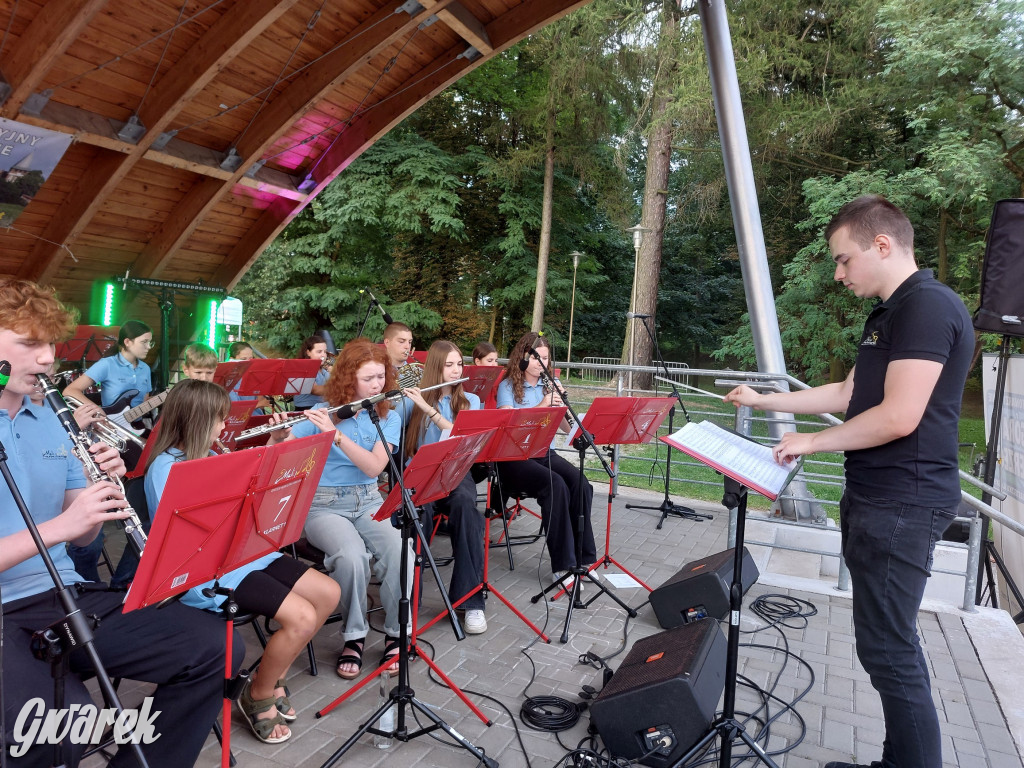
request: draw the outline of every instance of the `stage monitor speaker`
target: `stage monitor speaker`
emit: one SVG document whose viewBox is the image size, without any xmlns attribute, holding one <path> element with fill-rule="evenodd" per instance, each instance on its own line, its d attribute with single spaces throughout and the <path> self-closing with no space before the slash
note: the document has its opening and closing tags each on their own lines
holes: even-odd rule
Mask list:
<svg viewBox="0 0 1024 768">
<path fill-rule="evenodd" d="M 609 751 L 616 757 L 634 760 L 654 750 L 642 763 L 653 768 L 663 768 L 672 764 L 689 749 L 707 732 L 724 689 L 727 642 L 716 620 L 708 619 L 690 623 L 637 641 L 611 679 L 591 705 L 591 720 Z"/>
<path fill-rule="evenodd" d="M 706 617 L 722 619 L 727 616 L 730 605 L 729 596 L 733 570 L 734 549 L 730 548 L 684 565 L 680 571 L 651 593 L 649 598 L 660 625 L 666 629 Z M 759 572 L 748 550 L 744 547 L 741 567 L 742 593 L 745 594 L 752 584 L 756 582 Z"/>
<path fill-rule="evenodd" d="M 976 330 L 1015 336 L 1024 336 L 1024 292 L 1020 289 L 1024 280 L 1024 199 L 1004 199 L 996 202 L 988 231 L 981 282 L 979 309 L 974 313 L 973 323 Z"/>
</svg>

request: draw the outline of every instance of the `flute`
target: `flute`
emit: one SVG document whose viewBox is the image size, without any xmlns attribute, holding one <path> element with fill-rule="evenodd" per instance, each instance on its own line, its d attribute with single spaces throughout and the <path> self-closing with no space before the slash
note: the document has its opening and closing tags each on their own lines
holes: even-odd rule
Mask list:
<svg viewBox="0 0 1024 768">
<path fill-rule="evenodd" d="M 277 423 L 269 422 L 260 426 L 244 430 L 237 435 L 236 442 L 249 439 L 276 431 L 289 428 L 308 419 L 308 416 L 302 415 Z M 395 401 L 400 400 L 403 396 L 402 390 L 392 390 L 377 395 L 348 403 L 322 409 L 329 414 L 333 414 L 344 409 L 358 409 L 367 400 L 372 405 L 384 400 Z M 468 376 L 455 381 L 445 382 L 420 389 L 421 393 L 448 386 L 452 386 L 469 380 Z"/>
<path fill-rule="evenodd" d="M 126 491 L 119 477 L 104 473 L 96 463 L 89 451 L 90 439 L 79 427 L 75 421 L 68 405 L 45 374 L 35 374 L 42 389 L 46 401 L 66 431 L 72 443 L 73 452 L 81 462 L 90 483 L 105 481 L 112 482 L 124 497 Z M 129 544 L 137 556 L 141 557 L 147 538 L 141 522 L 136 512 L 126 501 L 125 511 L 131 515 L 126 519 L 116 521 L 123 529 Z"/>
</svg>

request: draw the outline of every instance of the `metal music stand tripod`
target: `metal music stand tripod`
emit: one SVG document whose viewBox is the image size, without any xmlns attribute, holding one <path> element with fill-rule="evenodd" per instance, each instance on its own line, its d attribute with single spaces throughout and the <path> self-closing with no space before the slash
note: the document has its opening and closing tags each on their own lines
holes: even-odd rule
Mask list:
<svg viewBox="0 0 1024 768">
<path fill-rule="evenodd" d="M 411 542 L 414 534 L 420 543 L 423 555 L 432 571 L 448 613 L 450 622 L 457 640 L 464 640 L 465 634 L 457 619 L 433 559 L 410 491 L 406 486 L 392 455 L 388 452 L 392 473 L 403 502 L 396 513 L 401 520 L 402 542 L 400 568 L 400 581 L 402 592 L 399 603 L 399 665 L 398 684 L 391 690 L 390 698 L 373 713 L 342 746 L 331 755 L 321 768 L 332 766 L 366 733 L 392 738 L 405 742 L 440 729 L 457 742 L 487 768 L 498 768 L 498 762 L 457 732 L 430 707 L 416 697 L 415 692 L 409 685 L 409 626 L 410 612 L 409 575 Z M 371 675 L 367 675 L 358 685 L 317 713 L 315 717 L 320 718 L 381 672 L 391 660 L 387 660 Z M 406 724 L 406 710 L 409 706 L 432 723 L 410 733 Z M 383 731 L 373 726 L 391 707 L 398 707 L 394 731 Z M 365 408 L 383 443 L 388 445 L 374 404 L 365 399 L 360 406 Z M 431 669 L 439 671 L 431 662 Z M 488 726 L 492 723 L 485 719 Z"/>
<path fill-rule="evenodd" d="M 700 514 L 691 508 L 673 503 L 670 497 L 670 492 L 672 457 L 672 448 L 669 444 L 667 451 L 665 473 L 665 496 L 660 505 L 656 506 L 625 504 L 626 509 L 639 509 L 652 510 L 661 512 L 661 517 L 655 529 L 661 530 L 667 517 L 671 516 L 693 520 L 708 520 L 712 519 L 710 515 Z M 659 364 L 667 378 L 672 376 L 663 357 L 655 335 L 648 326 L 649 314 L 641 317 L 643 326 L 651 341 Z M 669 383 L 672 389 L 673 396 L 683 412 L 684 417 L 689 421 L 685 406 L 682 401 L 681 395 L 671 378 L 660 379 Z M 669 435 L 674 431 L 674 420 L 675 408 L 673 405 L 668 414 L 668 423 Z"/>
</svg>

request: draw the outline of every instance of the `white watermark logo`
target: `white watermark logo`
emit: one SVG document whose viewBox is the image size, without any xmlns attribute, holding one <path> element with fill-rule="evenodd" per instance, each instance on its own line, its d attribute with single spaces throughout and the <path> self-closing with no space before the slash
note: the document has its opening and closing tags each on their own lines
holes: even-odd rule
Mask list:
<svg viewBox="0 0 1024 768">
<path fill-rule="evenodd" d="M 151 744 L 160 737 L 154 727 L 156 717 L 160 715 L 160 711 L 152 712 L 153 697 L 146 697 L 139 709 L 124 708 L 120 713 L 111 708 L 98 708 L 92 704 L 84 705 L 74 704 L 67 708 L 47 710 L 43 698 L 31 698 L 22 708 L 14 725 L 13 738 L 16 744 L 9 753 L 15 758 L 24 756 L 32 745 L 56 745 L 69 738 L 72 744 L 93 745 L 101 743 L 105 729 L 111 725 L 114 742 L 118 744 Z"/>
</svg>

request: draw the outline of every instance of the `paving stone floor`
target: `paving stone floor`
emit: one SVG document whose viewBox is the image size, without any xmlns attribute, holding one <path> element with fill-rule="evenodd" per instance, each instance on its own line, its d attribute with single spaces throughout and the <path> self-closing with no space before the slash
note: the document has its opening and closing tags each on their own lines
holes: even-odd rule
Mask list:
<svg viewBox="0 0 1024 768">
<path fill-rule="evenodd" d="M 546 557 L 539 542 L 515 548 L 515 570 L 510 570 L 504 550 L 491 550 L 490 582 L 509 601 L 552 636 L 551 644 L 536 642 L 532 631 L 492 595 L 487 601 L 488 632 L 456 642 L 446 621 L 436 624 L 420 637 L 420 646 L 494 724 L 487 728 L 451 691 L 433 682 L 422 659 L 411 664 L 411 685 L 417 696 L 453 728 L 505 768 L 553 766 L 588 733 L 589 713 L 585 711 L 576 725 L 558 736 L 525 728 L 518 717 L 525 696 L 557 696 L 577 703 L 583 685 L 600 688 L 600 669 L 579 662 L 588 651 L 606 657 L 614 670 L 637 640 L 661 631 L 643 588 L 616 589 L 615 593 L 639 612 L 634 620 L 606 596 L 573 614 L 566 645 L 558 641 L 566 614 L 565 601 L 531 603 L 530 598 L 551 577 Z M 744 598 L 741 645 L 740 654 L 739 673 L 762 687 L 774 686 L 767 748 L 784 768 L 817 768 L 832 760 L 870 761 L 879 757 L 883 731 L 879 701 L 855 657 L 849 595 L 825 587 L 820 593 L 754 584 Z M 922 611 L 918 624 L 933 678 L 933 694 L 942 725 L 944 766 L 964 768 L 1021 768 L 1022 762 L 1012 734 L 1021 724 L 1010 721 L 992 686 L 993 671 L 985 669 L 968 629 L 969 616 L 952 607 L 947 611 Z M 377 707 L 378 687 L 376 679 L 321 719 L 313 714 L 354 686 L 334 675 L 333 664 L 341 645 L 335 626 L 325 627 L 313 642 L 321 673 L 312 678 L 304 654 L 294 664 L 289 683 L 299 715 L 291 741 L 274 747 L 256 742 L 236 711 L 232 721 L 231 742 L 241 768 L 319 766 L 329 759 Z M 713 521 L 668 520 L 661 531 L 656 530 L 657 513 L 624 508 L 625 502 L 642 503 L 631 489 L 615 498 L 610 555 L 648 585 L 659 586 L 687 562 L 726 549 L 727 513 L 719 507 L 707 507 Z M 476 766 L 476 758 L 433 733 L 380 750 L 365 735 L 335 764 L 353 768 L 380 766 Z M 777 633 L 749 610 L 755 599 L 771 594 L 808 601 L 817 612 Z M 607 492 L 598 489 L 594 514 L 600 552 L 603 548 Z M 434 616 L 441 606 L 435 585 L 425 586 L 420 617 Z M 750 688 L 738 687 L 738 712 L 757 712 L 761 703 Z M 207 768 L 220 765 L 219 745 L 211 736 L 197 765 Z M 382 636 L 371 632 L 366 658 L 369 663 L 379 658 Z M 533 532 L 537 520 L 526 518 L 513 522 L 513 532 Z M 251 629 L 245 629 L 250 661 L 259 650 Z M 143 686 L 125 689 L 126 703 L 146 692 Z M 806 695 L 788 712 L 777 702 L 793 700 L 807 688 Z M 447 552 L 448 542 L 442 536 L 434 546 L 438 557 Z M 759 733 L 757 721 L 746 723 L 751 734 Z M 446 583 L 450 570 L 441 568 Z"/>
</svg>

